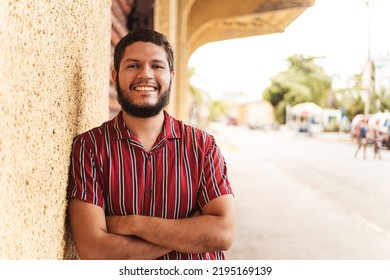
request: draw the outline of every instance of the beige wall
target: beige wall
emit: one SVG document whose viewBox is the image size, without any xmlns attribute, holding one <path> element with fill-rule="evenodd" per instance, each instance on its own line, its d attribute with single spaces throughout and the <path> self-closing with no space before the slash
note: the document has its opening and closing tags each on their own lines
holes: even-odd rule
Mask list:
<svg viewBox="0 0 390 280">
<path fill-rule="evenodd" d="M 108 97 L 110 54 L 111 10 L 111 1 L 37 0 L 24 1 L 12 0 L 1 0 L 0 5 L 0 192 L 0 259 L 61 259 L 71 254 L 65 243 L 66 231 L 64 227 L 66 204 L 65 199 L 72 139 L 78 133 L 90 127 L 98 125 L 108 117 Z"/>
</svg>

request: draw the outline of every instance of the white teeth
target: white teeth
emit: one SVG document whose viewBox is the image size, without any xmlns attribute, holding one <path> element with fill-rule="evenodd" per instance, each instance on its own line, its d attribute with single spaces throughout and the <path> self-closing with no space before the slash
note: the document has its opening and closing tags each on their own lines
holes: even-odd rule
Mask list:
<svg viewBox="0 0 390 280">
<path fill-rule="evenodd" d="M 148 86 L 138 86 L 134 87 L 134 90 L 139 91 L 154 91 L 155 89 L 154 87 Z"/>
</svg>

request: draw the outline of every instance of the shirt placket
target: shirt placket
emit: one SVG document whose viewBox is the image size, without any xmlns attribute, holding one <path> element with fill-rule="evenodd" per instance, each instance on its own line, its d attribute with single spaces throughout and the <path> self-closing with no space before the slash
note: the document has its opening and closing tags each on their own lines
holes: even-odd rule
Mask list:
<svg viewBox="0 0 390 280">
<path fill-rule="evenodd" d="M 143 207 L 142 211 L 143 215 L 150 215 L 152 203 L 152 197 L 153 179 L 151 175 L 152 173 L 152 167 L 153 159 L 152 161 L 153 156 L 149 154 L 146 155 L 145 170 L 145 185 L 143 197 Z"/>
</svg>

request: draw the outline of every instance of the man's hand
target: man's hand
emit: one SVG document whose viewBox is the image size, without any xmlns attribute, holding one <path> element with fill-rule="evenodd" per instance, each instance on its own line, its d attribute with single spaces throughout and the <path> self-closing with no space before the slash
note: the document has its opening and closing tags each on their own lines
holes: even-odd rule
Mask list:
<svg viewBox="0 0 390 280">
<path fill-rule="evenodd" d="M 127 235 L 134 235 L 151 243 L 173 250 L 186 253 L 201 253 L 205 252 L 225 250 L 229 249 L 234 239 L 235 227 L 235 215 L 234 200 L 232 195 L 225 195 L 214 199 L 202 208 L 202 214 L 196 213 L 189 218 L 177 219 L 165 219 L 161 218 L 137 215 L 107 217 L 106 220 L 108 231 L 116 234 Z"/>
<path fill-rule="evenodd" d="M 131 215 L 123 216 L 118 215 L 114 216 L 106 216 L 106 220 L 107 230 L 108 232 L 117 234 L 122 235 L 134 235 L 132 224 L 133 226 L 136 221 L 137 217 L 134 217 L 138 215 Z M 190 217 L 194 217 L 202 215 L 201 211 L 196 210 L 191 213 Z"/>
<path fill-rule="evenodd" d="M 138 260 L 145 259 L 155 259 L 168 253 L 172 250 L 148 242 L 137 237 L 127 236 L 123 236 L 107 232 L 105 213 L 101 207 L 92 204 L 79 199 L 71 199 L 69 206 L 69 216 L 72 235 L 78 254 L 81 259 L 134 259 Z"/>
</svg>

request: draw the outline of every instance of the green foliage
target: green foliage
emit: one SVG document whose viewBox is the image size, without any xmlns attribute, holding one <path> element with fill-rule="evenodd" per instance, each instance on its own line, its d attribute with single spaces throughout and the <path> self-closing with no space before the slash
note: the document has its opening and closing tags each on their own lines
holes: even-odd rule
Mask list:
<svg viewBox="0 0 390 280">
<path fill-rule="evenodd" d="M 343 96 L 340 102 L 339 101 L 340 106 L 344 108 L 345 113 L 348 117 L 349 120 L 352 120 L 355 115 L 360 114 L 364 114 L 364 102 L 360 94 L 355 91 L 348 91 L 344 93 L 343 92 Z"/>
<path fill-rule="evenodd" d="M 220 100 L 212 100 L 209 93 L 202 90 L 196 87 L 189 81 L 189 87 L 191 99 L 190 118 L 193 125 L 200 128 L 205 129 L 209 121 L 216 121 L 222 117 L 227 115 L 228 110 L 228 106 L 226 101 Z M 194 68 L 189 68 L 189 80 L 197 74 Z"/>
<path fill-rule="evenodd" d="M 340 129 L 340 125 L 338 121 L 334 119 L 330 122 L 329 123 L 325 128 L 324 126 L 324 132 L 338 132 Z"/>
<path fill-rule="evenodd" d="M 380 106 L 379 110 L 383 112 L 390 111 L 390 95 L 386 93 L 386 92 L 385 88 L 382 88 L 379 96 Z"/>
<path fill-rule="evenodd" d="M 327 95 L 331 87 L 331 79 L 325 72 L 323 68 L 315 64 L 314 61 L 317 57 L 305 57 L 302 55 L 296 55 L 286 58 L 290 65 L 287 70 L 278 74 L 271 79 L 271 85 L 263 91 L 263 98 L 271 103 L 275 108 L 275 118 L 281 123 L 285 123 L 285 108 L 288 103 L 292 106 L 302 102 L 312 102 L 322 106 L 326 106 Z"/>
<path fill-rule="evenodd" d="M 337 106 L 342 107 L 349 120 L 352 120 L 355 115 L 365 113 L 365 102 L 363 96 L 367 96 L 367 90 L 363 87 L 362 82 L 362 74 L 356 74 L 349 79 L 347 88 L 338 89 L 336 93 L 337 97 Z M 369 113 L 373 114 L 378 111 L 376 104 L 378 99 L 377 95 L 373 92 L 370 96 L 370 109 Z M 381 105 L 379 106 L 386 106 L 384 102 L 386 98 L 384 96 L 383 100 L 380 100 Z M 382 107 L 378 108 L 382 111 Z"/>
<path fill-rule="evenodd" d="M 284 100 L 283 100 L 276 106 L 275 111 L 275 119 L 280 123 L 285 123 L 286 121 L 286 107 L 288 103 Z"/>
<path fill-rule="evenodd" d="M 226 116 L 228 112 L 228 105 L 226 101 L 220 100 L 214 100 L 212 101 L 211 102 L 210 111 L 210 115 L 209 117 L 210 121 L 218 121 L 222 116 Z"/>
</svg>

